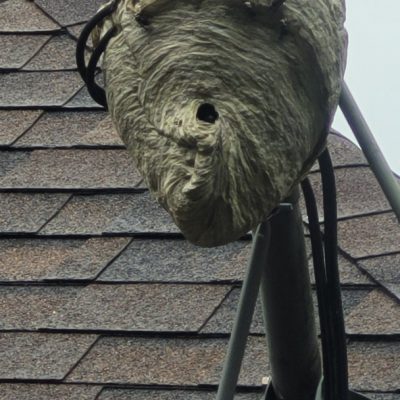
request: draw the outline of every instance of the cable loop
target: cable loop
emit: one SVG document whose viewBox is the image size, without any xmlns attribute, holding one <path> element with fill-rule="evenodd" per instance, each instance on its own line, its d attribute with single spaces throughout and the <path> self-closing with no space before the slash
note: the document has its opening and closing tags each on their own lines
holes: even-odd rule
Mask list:
<svg viewBox="0 0 400 400">
<path fill-rule="evenodd" d="M 115 11 L 118 1 L 119 0 L 115 0 L 97 12 L 88 22 L 83 29 L 78 39 L 76 50 L 76 62 L 80 76 L 86 84 L 90 95 L 96 102 L 106 108 L 107 106 L 105 90 L 96 83 L 95 79 L 97 64 L 102 54 L 105 50 L 110 40 L 117 30 L 115 27 L 109 29 L 105 35 L 103 36 L 98 45 L 94 50 L 86 67 L 85 60 L 85 51 L 88 46 L 87 44 L 89 37 L 92 32 L 101 21 Z"/>
</svg>

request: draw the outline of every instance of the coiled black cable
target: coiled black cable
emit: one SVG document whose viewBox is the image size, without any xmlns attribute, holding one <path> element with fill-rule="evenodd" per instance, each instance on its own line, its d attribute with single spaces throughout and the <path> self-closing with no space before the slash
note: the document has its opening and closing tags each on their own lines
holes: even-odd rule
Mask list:
<svg viewBox="0 0 400 400">
<path fill-rule="evenodd" d="M 91 56 L 87 68 L 85 61 L 85 51 L 87 47 L 87 42 L 91 33 L 98 23 L 115 11 L 118 0 L 114 0 L 114 1 L 96 13 L 88 22 L 83 29 L 79 37 L 76 49 L 76 61 L 79 73 L 86 84 L 89 93 L 96 102 L 106 108 L 107 106 L 105 90 L 96 83 L 95 78 L 98 61 L 105 50 L 110 40 L 116 32 L 116 28 L 114 27 L 109 29 L 100 41 L 98 45 L 94 50 Z"/>
<path fill-rule="evenodd" d="M 115 27 L 109 29 L 100 41 L 97 47 L 95 48 L 89 61 L 86 73 L 86 83 L 89 93 L 94 100 L 101 105 L 107 108 L 107 104 L 105 90 L 98 85 L 95 80 L 96 70 L 98 61 L 102 54 L 105 50 L 110 40 L 114 35 L 116 31 Z"/>
</svg>

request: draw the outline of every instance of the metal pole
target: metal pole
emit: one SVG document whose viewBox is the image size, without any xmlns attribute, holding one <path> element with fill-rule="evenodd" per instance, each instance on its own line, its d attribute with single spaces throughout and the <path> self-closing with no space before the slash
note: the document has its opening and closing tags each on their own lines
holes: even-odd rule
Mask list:
<svg viewBox="0 0 400 400">
<path fill-rule="evenodd" d="M 268 250 L 270 237 L 269 222 L 263 222 L 257 229 L 253 241 L 253 248 L 251 257 L 242 288 L 237 312 L 229 343 L 226 357 L 221 380 L 216 399 L 219 400 L 233 400 L 235 393 L 245 349 L 256 302 L 259 290 L 261 277 L 266 261 Z"/>
<path fill-rule="evenodd" d="M 371 131 L 351 93 L 346 83 L 343 81 L 342 91 L 339 104 L 342 111 L 362 149 L 369 163 L 371 168 L 375 175 L 397 217 L 400 222 L 400 187 L 380 149 Z"/>
<path fill-rule="evenodd" d="M 273 391 L 277 399 L 290 400 L 314 400 L 321 377 L 321 362 L 315 324 L 314 312 L 305 246 L 302 220 L 298 202 L 298 189 L 285 209 L 281 207 L 281 211 L 270 220 L 271 230 L 271 237 L 268 255 L 261 282 L 261 295 L 271 369 Z"/>
</svg>

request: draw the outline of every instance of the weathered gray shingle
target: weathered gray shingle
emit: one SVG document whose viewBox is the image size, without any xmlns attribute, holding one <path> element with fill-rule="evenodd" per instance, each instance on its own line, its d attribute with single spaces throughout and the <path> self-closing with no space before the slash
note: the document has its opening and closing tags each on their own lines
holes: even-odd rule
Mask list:
<svg viewBox="0 0 400 400">
<path fill-rule="evenodd" d="M 332 161 L 335 167 L 340 167 L 352 165 L 353 166 L 364 166 L 368 165 L 367 161 L 364 156 L 359 147 L 343 136 L 339 134 L 332 134 L 328 136 L 328 146 Z M 319 168 L 318 163 L 316 163 L 313 168 L 314 170 Z"/>
<path fill-rule="evenodd" d="M 83 1 L 77 0 L 35 0 L 36 3 L 62 26 L 72 25 L 81 22 L 86 21 L 95 14 L 98 9 L 105 3 L 104 0 L 87 0 Z"/>
<path fill-rule="evenodd" d="M 352 328 L 352 331 L 346 329 L 347 333 L 363 335 L 371 334 L 371 328 L 363 326 L 366 316 L 360 313 L 359 309 L 364 302 L 368 302 L 370 290 L 366 289 L 364 290 L 342 290 L 343 314 L 348 317 L 347 321 Z M 200 332 L 207 333 L 219 334 L 223 333 L 227 334 L 231 332 L 233 325 L 239 300 L 240 292 L 240 288 L 235 288 L 224 301 Z M 261 334 L 265 333 L 260 299 L 258 299 L 254 313 L 250 331 L 254 334 Z M 396 322 L 393 321 L 395 317 L 392 312 L 387 321 L 391 320 L 391 324 L 387 324 L 381 328 L 380 332 L 386 334 L 393 334 L 397 333 Z M 317 330 L 319 328 L 318 306 L 316 292 L 313 290 L 314 314 Z M 369 314 L 370 322 L 376 325 L 383 322 L 383 316 L 380 321 L 376 314 Z"/>
<path fill-rule="evenodd" d="M 0 379 L 5 380 L 17 379 L 22 380 L 62 380 L 70 370 L 79 360 L 94 342 L 98 337 L 94 335 L 77 335 L 34 333 L 14 333 L 0 333 L 0 353 L 2 356 L 0 359 Z"/>
<path fill-rule="evenodd" d="M 129 238 L 96 238 L 80 240 L 20 239 L 0 240 L 0 282 L 25 282 L 30 281 L 37 282 L 53 280 L 81 280 L 94 279 L 129 242 Z"/>
<path fill-rule="evenodd" d="M 74 109 L 75 108 L 79 108 L 96 109 L 103 110 L 104 108 L 92 99 L 85 85 L 69 102 L 68 101 L 65 105 L 66 109 L 70 108 Z M 98 75 L 100 76 L 95 80 L 100 84 L 98 85 L 103 86 L 102 74 Z"/>
<path fill-rule="evenodd" d="M 348 346 L 349 372 L 350 384 L 355 390 L 374 391 L 395 391 L 400 389 L 400 359 L 399 355 L 400 349 L 400 342 L 396 341 L 390 342 L 385 342 L 351 342 Z"/>
<path fill-rule="evenodd" d="M 341 255 L 339 254 L 338 258 L 340 281 L 342 285 L 374 285 L 373 281 L 366 275 L 353 263 L 346 259 Z M 311 256 L 309 259 L 309 267 L 311 282 L 315 284 L 315 277 L 314 275 L 313 260 Z"/>
<path fill-rule="evenodd" d="M 375 279 L 381 282 L 394 283 L 400 283 L 400 253 L 389 255 L 360 260 L 359 263 L 363 269 L 364 269 L 369 273 L 374 276 Z"/>
<path fill-rule="evenodd" d="M 400 335 L 400 307 L 397 301 L 396 301 L 381 290 L 374 290 L 355 307 L 346 319 L 346 329 L 348 333 L 378 335 Z"/>
<path fill-rule="evenodd" d="M 96 235 L 106 233 L 118 234 L 129 233 L 152 233 L 156 232 L 169 233 L 175 233 L 179 232 L 178 228 L 173 223 L 171 217 L 150 197 L 148 193 L 137 193 L 133 194 L 102 195 L 86 196 L 75 196 L 68 204 L 40 233 L 45 234 L 92 234 Z"/>
<path fill-rule="evenodd" d="M 70 196 L 67 194 L 38 194 L 16 193 L 0 193 L 0 232 L 5 233 L 35 233 L 48 221 L 54 216 L 57 212 L 68 200 Z"/>
<path fill-rule="evenodd" d="M 338 233 L 339 245 L 341 249 L 354 258 L 359 258 L 385 254 L 400 251 L 400 226 L 396 217 L 392 212 L 382 214 L 349 219 L 338 223 Z"/>
<path fill-rule="evenodd" d="M 37 189 L 99 189 L 122 188 L 134 188 L 142 179 L 125 150 L 75 150 L 38 150 L 24 153 L 24 159 L 16 162 L 11 158 L 10 162 L 14 165 L 13 169 L 0 178 L 0 187 L 5 188 L 20 189 L 24 188 Z M 21 158 L 21 152 L 13 152 L 12 157 Z"/>
<path fill-rule="evenodd" d="M 0 3 L 0 32 L 35 32 L 39 31 L 46 32 L 56 31 L 61 28 L 49 18 L 40 10 L 35 5 L 33 2 L 26 0 L 6 0 L 1 2 Z"/>
<path fill-rule="evenodd" d="M 369 213 L 390 210 L 391 208 L 383 192 L 371 170 L 367 167 L 356 167 L 354 168 L 344 168 L 336 169 L 335 172 L 337 195 L 338 218 L 348 217 L 356 215 L 361 215 Z M 322 186 L 319 172 L 314 174 L 310 174 L 309 178 L 313 186 L 319 209 L 320 219 L 323 220 Z"/>
<path fill-rule="evenodd" d="M 0 55 L 0 68 L 9 69 L 17 69 L 22 67 L 32 57 L 36 54 L 49 38 L 47 35 L 18 35 L 0 34 L 0 46 L 1 50 Z"/>
<path fill-rule="evenodd" d="M 60 71 L 58 72 L 19 72 L 0 75 L 0 107 L 9 106 L 17 107 L 36 106 L 44 107 L 45 106 L 61 106 L 71 98 L 80 88 L 83 85 L 77 72 L 67 71 Z"/>
<path fill-rule="evenodd" d="M 101 386 L 74 385 L 52 384 L 0 384 L 1 396 L 2 400 L 31 400 L 35 399 L 46 400 L 94 400 L 101 390 Z"/>
<path fill-rule="evenodd" d="M 30 60 L 24 67 L 23 69 L 28 71 L 49 70 L 58 70 L 77 69 L 75 57 L 76 42 L 67 35 L 61 35 L 59 36 L 55 36 L 39 51 L 37 55 Z"/>
<path fill-rule="evenodd" d="M 0 145 L 8 145 L 15 141 L 19 137 L 38 119 L 42 112 L 39 110 L 34 111 L 28 110 L 0 110 Z M 4 158 L 4 154 L 0 155 L 0 159 Z"/>
<path fill-rule="evenodd" d="M 147 284 L 135 285 L 90 285 L 78 293 L 73 300 L 58 307 L 46 321 L 43 327 L 55 329 L 78 330 L 145 331 L 159 332 L 164 331 L 175 331 L 196 332 L 213 312 L 222 301 L 230 288 L 225 286 L 185 285 Z"/>
<path fill-rule="evenodd" d="M 181 390 L 155 390 L 127 389 L 123 390 L 107 389 L 100 394 L 99 400 L 214 400 L 216 396 L 216 392 Z M 240 393 L 235 396 L 235 400 L 260 400 L 261 393 Z"/>
<path fill-rule="evenodd" d="M 135 239 L 130 245 L 103 273 L 99 278 L 100 281 L 125 281 L 132 282 L 149 281 L 201 282 L 242 280 L 250 251 L 251 244 L 245 241 L 237 242 L 215 248 L 199 248 L 183 240 L 159 240 L 155 239 L 147 240 Z"/>
<path fill-rule="evenodd" d="M 98 111 L 92 112 L 51 112 L 45 113 L 41 119 L 37 122 L 15 143 L 15 147 L 27 147 L 32 146 L 55 147 L 92 146 L 122 145 L 122 141 L 118 136 L 112 124 L 110 119 L 105 112 Z"/>
<path fill-rule="evenodd" d="M 183 385 L 218 384 L 222 369 L 222 365 L 228 343 L 227 339 L 192 339 L 188 338 L 174 339 L 143 338 L 139 337 L 127 338 L 110 338 L 101 339 L 75 369 L 67 379 L 71 382 L 97 382 L 151 385 Z M 268 366 L 266 355 L 265 339 L 250 337 L 248 343 L 239 383 L 248 386 L 261 386 L 262 379 L 268 372 Z"/>
<path fill-rule="evenodd" d="M 0 330 L 37 330 L 45 326 L 47 320 L 52 317 L 57 310 L 68 302 L 68 300 L 74 299 L 82 288 L 66 287 L 24 287 L 0 286 Z"/>
</svg>

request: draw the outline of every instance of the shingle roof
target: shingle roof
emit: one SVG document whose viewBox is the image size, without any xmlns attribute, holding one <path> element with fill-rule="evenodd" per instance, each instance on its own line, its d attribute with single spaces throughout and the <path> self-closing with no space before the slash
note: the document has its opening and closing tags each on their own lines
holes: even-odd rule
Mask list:
<svg viewBox="0 0 400 400">
<path fill-rule="evenodd" d="M 185 241 L 167 214 L 150 197 L 106 113 L 90 99 L 75 69 L 73 49 L 82 24 L 100 5 L 101 1 L 7 0 L 0 2 L 0 69 L 0 256 L 0 398 L 6 400 L 42 399 L 117 400 L 178 399 L 209 400 L 215 395 L 243 274 L 250 250 L 249 238 L 215 249 L 196 248 Z M 369 393 L 371 399 L 400 400 L 400 343 L 400 227 L 359 149 L 340 135 L 332 134 L 329 141 L 338 183 L 340 263 L 352 388 Z M 258 305 L 240 381 L 240 400 L 256 400 L 263 389 L 262 379 L 269 371 L 260 312 Z M 318 173 L 314 167 L 311 177 L 317 196 L 321 197 Z"/>
</svg>

